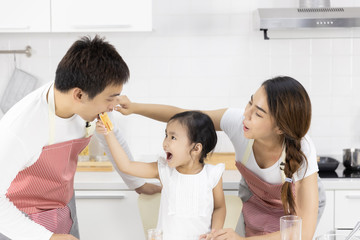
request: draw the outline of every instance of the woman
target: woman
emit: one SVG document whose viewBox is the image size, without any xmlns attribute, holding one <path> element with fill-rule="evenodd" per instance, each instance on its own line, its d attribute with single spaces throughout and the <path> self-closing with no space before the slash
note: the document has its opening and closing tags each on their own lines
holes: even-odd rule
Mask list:
<svg viewBox="0 0 360 240">
<path fill-rule="evenodd" d="M 325 197 L 323 189 L 318 190 L 318 171 L 315 148 L 311 140 L 306 134 L 309 130 L 311 119 L 311 103 L 307 92 L 299 82 L 289 77 L 277 77 L 264 82 L 251 98 L 244 110 L 238 109 L 222 109 L 211 111 L 205 111 L 213 120 L 216 130 L 223 131 L 227 134 L 234 146 L 236 157 L 236 165 L 243 177 L 240 184 L 239 195 L 244 203 L 241 217 L 236 232 L 232 229 L 224 229 L 211 231 L 213 239 L 244 239 L 240 235 L 257 239 L 280 239 L 279 224 L 279 218 L 284 215 L 293 214 L 302 217 L 302 240 L 312 239 L 316 228 L 317 220 L 320 216 L 324 207 Z M 167 121 L 172 115 L 186 110 L 179 108 L 163 105 L 131 103 L 124 95 L 120 100 L 121 107 L 117 110 L 126 115 L 134 113 L 162 121 Z"/>
</svg>

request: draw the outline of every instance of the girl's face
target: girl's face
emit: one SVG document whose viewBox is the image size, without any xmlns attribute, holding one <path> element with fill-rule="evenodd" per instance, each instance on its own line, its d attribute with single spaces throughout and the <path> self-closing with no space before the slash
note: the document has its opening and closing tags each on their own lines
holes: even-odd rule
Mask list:
<svg viewBox="0 0 360 240">
<path fill-rule="evenodd" d="M 166 154 L 166 158 L 169 166 L 175 168 L 180 166 L 182 167 L 188 165 L 192 160 L 191 151 L 194 144 L 191 144 L 187 133 L 187 128 L 185 127 L 177 121 L 173 120 L 168 123 L 165 132 L 165 138 L 163 142 L 163 148 Z"/>
<path fill-rule="evenodd" d="M 276 125 L 275 121 L 270 114 L 267 101 L 267 95 L 265 90 L 262 85 L 252 96 L 245 109 L 244 116 L 245 117 L 243 123 L 244 136 L 249 139 L 264 139 L 264 140 L 273 138 L 278 137 L 279 133 L 279 129 Z"/>
</svg>

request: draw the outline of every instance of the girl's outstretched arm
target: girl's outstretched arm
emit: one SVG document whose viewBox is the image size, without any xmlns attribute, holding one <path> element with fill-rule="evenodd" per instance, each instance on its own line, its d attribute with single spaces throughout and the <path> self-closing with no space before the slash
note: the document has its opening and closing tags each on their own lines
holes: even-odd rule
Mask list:
<svg viewBox="0 0 360 240">
<path fill-rule="evenodd" d="M 117 140 L 113 132 L 108 132 L 104 125 L 100 120 L 96 124 L 96 128 L 97 132 L 103 134 L 106 141 L 110 150 L 114 160 L 119 170 L 126 174 L 138 177 L 145 178 L 159 178 L 157 162 L 146 163 L 142 162 L 130 161 L 130 160 L 120 144 Z"/>
</svg>

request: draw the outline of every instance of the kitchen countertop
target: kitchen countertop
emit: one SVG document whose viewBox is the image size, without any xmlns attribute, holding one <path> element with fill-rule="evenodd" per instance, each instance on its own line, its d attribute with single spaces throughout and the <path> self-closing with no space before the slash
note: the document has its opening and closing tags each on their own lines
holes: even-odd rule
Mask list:
<svg viewBox="0 0 360 240">
<path fill-rule="evenodd" d="M 116 171 L 110 172 L 76 172 L 74 184 L 75 191 L 76 190 L 130 190 Z M 355 178 L 351 179 L 345 178 L 323 178 L 322 181 L 324 186 L 326 190 L 360 190 L 360 178 Z M 233 191 L 238 189 L 238 185 L 241 178 L 241 176 L 238 170 L 226 170 L 223 175 L 223 190 L 231 190 Z M 155 179 L 147 179 L 146 182 L 155 183 L 159 184 L 159 180 Z"/>
</svg>

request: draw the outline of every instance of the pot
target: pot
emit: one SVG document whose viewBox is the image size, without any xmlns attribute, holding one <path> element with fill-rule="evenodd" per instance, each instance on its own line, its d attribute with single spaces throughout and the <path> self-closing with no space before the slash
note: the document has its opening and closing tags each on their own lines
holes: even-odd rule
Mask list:
<svg viewBox="0 0 360 240">
<path fill-rule="evenodd" d="M 360 149 L 354 148 L 356 149 L 343 149 L 343 164 L 347 170 L 360 170 Z"/>
</svg>

